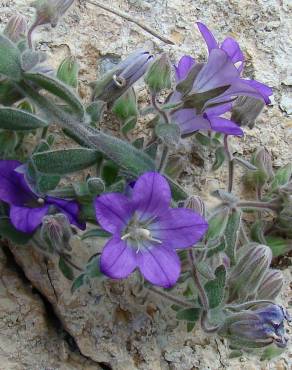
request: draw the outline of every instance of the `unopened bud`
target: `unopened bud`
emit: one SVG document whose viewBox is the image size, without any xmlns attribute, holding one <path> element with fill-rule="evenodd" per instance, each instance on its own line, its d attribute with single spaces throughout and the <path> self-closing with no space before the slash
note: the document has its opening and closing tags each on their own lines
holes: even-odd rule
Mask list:
<svg viewBox="0 0 292 370">
<path fill-rule="evenodd" d="M 283 274 L 278 270 L 273 269 L 269 269 L 265 274 L 257 291 L 257 299 L 272 300 L 276 298 L 279 294 L 281 291 L 283 284 Z"/>
<path fill-rule="evenodd" d="M 79 66 L 74 57 L 70 56 L 70 57 L 65 58 L 61 63 L 58 69 L 57 74 L 57 78 L 73 88 L 77 88 L 78 82 L 78 78 Z"/>
<path fill-rule="evenodd" d="M 121 122 L 123 126 L 122 127 L 123 132 L 127 132 L 134 128 L 136 123 L 138 114 L 136 94 L 133 88 L 128 89 L 121 97 L 116 100 L 113 106 L 112 110 L 116 116 Z"/>
<path fill-rule="evenodd" d="M 100 178 L 94 177 L 96 178 L 90 178 L 87 180 L 87 184 L 89 192 L 94 195 L 98 195 L 105 191 L 105 185 L 103 180 Z"/>
<path fill-rule="evenodd" d="M 271 157 L 269 153 L 265 148 L 262 147 L 257 150 L 253 156 L 251 161 L 254 166 L 257 167 L 257 171 L 252 171 L 248 174 L 252 177 L 252 181 L 260 185 L 264 185 L 267 181 L 273 178 L 274 174 Z"/>
<path fill-rule="evenodd" d="M 60 252 L 65 249 L 70 250 L 69 242 L 72 236 L 72 233 L 69 221 L 66 215 L 60 213 L 52 215 L 48 215 L 43 218 L 43 220 L 40 234 L 42 239 L 47 242 L 52 252 L 55 250 Z"/>
<path fill-rule="evenodd" d="M 5 36 L 7 36 L 12 42 L 17 43 L 20 41 L 25 38 L 27 31 L 27 25 L 26 18 L 23 16 L 19 14 L 12 16 L 9 20 L 3 32 Z"/>
<path fill-rule="evenodd" d="M 285 348 L 289 339 L 285 335 L 284 321 L 290 321 L 289 315 L 283 307 L 273 304 L 262 307 L 261 306 L 259 301 L 258 309 L 256 305 L 253 309 L 249 309 L 230 315 L 219 330 L 218 334 L 228 339 L 229 339 L 231 345 L 240 349 L 246 349 L 261 348 L 273 344 L 281 348 Z"/>
<path fill-rule="evenodd" d="M 63 16 L 68 9 L 73 4 L 74 0 L 36 0 L 32 5 L 36 10 L 36 19 L 33 27 L 46 24 L 50 24 L 54 28 L 56 26 L 61 16 Z"/>
<path fill-rule="evenodd" d="M 202 199 L 198 196 L 192 195 L 186 200 L 184 204 L 185 208 L 189 208 L 196 212 L 202 216 L 205 217 L 206 212 L 206 208 L 204 203 Z"/>
<path fill-rule="evenodd" d="M 249 128 L 253 128 L 255 124 L 256 120 L 261 113 L 265 105 L 265 104 L 262 100 L 251 97 L 244 96 L 237 98 L 235 103 L 232 108 L 232 113 L 231 120 L 236 123 L 240 126 L 248 126 Z"/>
<path fill-rule="evenodd" d="M 161 90 L 171 88 L 171 65 L 168 57 L 166 53 L 164 53 L 153 62 L 148 71 L 145 77 L 145 82 L 149 87 L 152 93 L 156 94 L 160 92 Z"/>
<path fill-rule="evenodd" d="M 153 58 L 148 52 L 142 51 L 137 51 L 120 63 L 112 70 L 107 73 L 102 79 L 94 83 L 93 90 L 94 88 L 93 97 L 94 100 L 101 100 L 106 102 L 111 105 L 112 103 L 122 95 L 138 80 L 143 76 L 147 69 L 150 63 Z"/>
<path fill-rule="evenodd" d="M 227 225 L 229 214 L 229 209 L 228 207 L 224 207 L 217 211 L 208 218 L 208 222 L 209 226 L 208 231 L 206 236 L 207 240 L 211 240 L 220 238 L 223 235 Z"/>
<path fill-rule="evenodd" d="M 241 301 L 253 296 L 261 283 L 270 265 L 272 258 L 272 252 L 268 246 L 252 243 L 238 261 L 229 277 L 229 301 Z M 241 248 L 247 248 L 245 246 Z"/>
</svg>

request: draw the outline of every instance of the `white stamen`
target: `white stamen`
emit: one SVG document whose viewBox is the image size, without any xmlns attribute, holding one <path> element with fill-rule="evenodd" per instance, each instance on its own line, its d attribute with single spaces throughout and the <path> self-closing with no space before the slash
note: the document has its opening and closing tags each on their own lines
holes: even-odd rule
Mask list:
<svg viewBox="0 0 292 370">
<path fill-rule="evenodd" d="M 43 198 L 38 198 L 37 202 L 42 205 L 46 202 L 44 200 Z"/>
</svg>

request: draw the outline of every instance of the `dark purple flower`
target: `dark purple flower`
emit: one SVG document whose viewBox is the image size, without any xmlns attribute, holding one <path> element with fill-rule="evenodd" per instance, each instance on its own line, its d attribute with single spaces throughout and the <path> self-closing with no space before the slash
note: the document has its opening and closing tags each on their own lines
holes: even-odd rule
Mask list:
<svg viewBox="0 0 292 370">
<path fill-rule="evenodd" d="M 262 101 L 268 104 L 270 101 L 269 96 L 272 95 L 272 91 L 269 87 L 254 80 L 247 80 L 240 77 L 241 69 L 236 67 L 235 63 L 241 62 L 241 67 L 243 64 L 243 56 L 238 44 L 235 40 L 228 38 L 219 46 L 212 34 L 204 24 L 198 23 L 201 32 L 206 41 L 209 51 L 209 57 L 207 63 L 199 66 L 192 57 L 188 56 L 182 57 L 177 67 L 175 65 L 176 77 L 177 84 L 178 83 L 188 78 L 190 72 L 197 67 L 197 73 L 191 88 L 188 94 L 202 93 L 225 86 L 229 86 L 229 88 L 219 95 L 206 101 L 202 110 L 197 112 L 195 108 L 178 109 L 172 115 L 173 121 L 180 125 L 182 134 L 188 134 L 200 130 L 211 130 L 223 133 L 229 135 L 242 136 L 244 131 L 234 122 L 226 118 L 221 116 L 231 111 L 233 100 L 240 96 L 248 96 Z M 170 100 L 171 103 L 179 103 L 184 98 L 180 92 L 175 91 Z"/>
<path fill-rule="evenodd" d="M 125 278 L 138 267 L 146 279 L 153 284 L 167 288 L 175 284 L 180 274 L 180 261 L 174 249 L 183 249 L 191 246 L 202 238 L 208 227 L 207 222 L 199 215 L 189 209 L 181 208 L 174 209 L 170 208 L 171 192 L 168 183 L 163 176 L 154 172 L 149 172 L 142 175 L 135 183 L 131 197 L 116 193 L 105 194 L 97 198 L 95 204 L 97 221 L 107 231 L 113 234 L 111 238 L 105 246 L 101 256 L 101 271 L 106 275 L 114 279 Z"/>
<path fill-rule="evenodd" d="M 85 229 L 85 224 L 78 220 L 79 208 L 78 202 L 51 197 L 50 196 L 40 197 L 30 189 L 26 182 L 23 174 L 16 171 L 16 169 L 22 165 L 20 162 L 13 160 L 2 160 L 0 163 L 0 199 L 10 205 L 10 220 L 16 229 L 26 233 L 32 233 L 42 222 L 43 217 L 48 214 L 50 207 L 54 206 L 58 211 L 66 215 L 70 223 L 77 226 L 81 229 Z"/>
<path fill-rule="evenodd" d="M 288 339 L 285 335 L 285 331 L 284 324 L 285 320 L 290 321 L 291 320 L 286 310 L 282 307 L 275 304 L 270 304 L 260 308 L 245 310 L 234 314 L 227 318 L 223 326 L 219 331 L 219 334 L 229 338 L 232 344 L 242 346 L 242 347 L 253 348 L 263 347 L 273 343 L 279 347 L 282 348 L 286 347 Z"/>
<path fill-rule="evenodd" d="M 207 28 L 207 26 L 200 22 L 197 22 L 198 27 L 207 45 L 209 53 L 214 49 L 218 49 L 218 48 L 223 50 L 227 53 L 231 60 L 234 64 L 238 64 L 238 69 L 241 71 L 243 68 L 244 56 L 237 41 L 230 37 L 228 37 L 223 41 L 221 45 L 217 42 L 214 36 L 211 31 Z"/>
<path fill-rule="evenodd" d="M 195 108 L 179 109 L 172 114 L 172 121 L 179 124 L 182 134 L 188 134 L 200 130 L 212 130 L 218 132 L 224 133 L 229 135 L 242 136 L 243 132 L 239 126 L 233 122 L 220 116 L 225 113 L 230 111 L 233 105 L 230 102 L 224 103 L 211 108 L 206 107 L 203 112 L 197 113 Z M 176 82 L 178 83 L 185 79 L 192 68 L 195 64 L 195 60 L 189 56 L 183 56 L 179 62 L 178 67 L 175 66 L 176 76 Z M 181 93 L 176 90 L 170 99 L 170 103 L 176 103 L 181 101 L 182 97 Z"/>
</svg>

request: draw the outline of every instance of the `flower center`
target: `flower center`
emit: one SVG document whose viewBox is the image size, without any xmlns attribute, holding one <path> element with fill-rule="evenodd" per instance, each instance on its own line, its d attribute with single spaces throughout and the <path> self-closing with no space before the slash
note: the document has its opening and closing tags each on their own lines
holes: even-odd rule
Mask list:
<svg viewBox="0 0 292 370">
<path fill-rule="evenodd" d="M 151 235 L 151 231 L 146 227 L 149 225 L 149 222 L 143 223 L 139 222 L 137 218 L 137 217 L 136 213 L 126 229 L 124 235 L 120 238 L 123 240 L 129 240 L 133 246 L 137 247 L 137 252 L 139 251 L 141 246 L 143 246 L 143 242 L 147 241 L 150 242 L 160 244 L 162 243 L 162 241 L 156 238 Z"/>
</svg>

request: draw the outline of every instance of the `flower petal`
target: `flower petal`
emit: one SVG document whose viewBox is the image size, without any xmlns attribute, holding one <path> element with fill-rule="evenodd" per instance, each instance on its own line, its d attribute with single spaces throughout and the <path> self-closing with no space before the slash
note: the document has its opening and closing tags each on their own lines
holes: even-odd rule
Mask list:
<svg viewBox="0 0 292 370">
<path fill-rule="evenodd" d="M 234 122 L 224 118 L 218 117 L 208 116 L 208 119 L 210 122 L 212 130 L 223 133 L 229 135 L 239 136 L 243 136 L 245 134 L 244 133 L 240 127 L 235 123 Z"/>
<path fill-rule="evenodd" d="M 221 46 L 221 49 L 225 51 L 229 56 L 231 59 L 233 63 L 242 62 L 244 61 L 244 56 L 237 41 L 230 37 L 227 37 L 223 42 Z"/>
<path fill-rule="evenodd" d="M 196 92 L 203 92 L 211 90 L 223 86 L 232 85 L 235 80 L 239 79 L 239 72 L 234 65 L 226 52 L 220 49 L 212 49 L 210 53 L 208 61 L 203 67 L 198 74 L 196 79 L 194 83 L 193 90 Z"/>
<path fill-rule="evenodd" d="M 131 202 L 127 197 L 122 194 L 118 193 L 107 193 L 109 194 L 102 195 L 95 199 L 95 204 L 96 216 L 97 220 L 102 227 L 107 231 L 114 234 L 121 233 L 126 226 L 132 215 L 133 211 L 132 207 Z"/>
<path fill-rule="evenodd" d="M 269 96 L 271 96 L 273 95 L 273 91 L 270 87 L 255 80 L 245 80 L 245 83 L 257 90 L 259 93 L 263 98 L 266 104 L 270 104 L 271 100 L 270 102 Z"/>
<path fill-rule="evenodd" d="M 178 82 L 184 80 L 187 76 L 190 70 L 195 63 L 195 59 L 190 56 L 186 55 L 185 54 L 180 60 L 177 67 L 175 65 L 176 77 L 176 81 Z"/>
<path fill-rule="evenodd" d="M 157 239 L 162 241 L 163 245 L 167 245 L 169 247 L 177 249 L 190 247 L 201 239 L 207 230 L 208 224 L 200 215 L 189 209 L 181 208 L 171 209 L 166 213 L 159 217 L 157 221 L 148 226 L 152 236 Z"/>
<path fill-rule="evenodd" d="M 10 219 L 15 228 L 20 231 L 27 233 L 31 233 L 37 229 L 37 228 L 42 222 L 43 217 L 47 214 L 49 208 L 49 204 L 39 208 L 30 208 L 11 205 L 10 208 Z"/>
<path fill-rule="evenodd" d="M 35 195 L 31 191 L 26 183 L 23 175 L 15 171 L 16 167 L 22 166 L 20 162 L 13 160 L 2 160 L 0 163 L 0 200 L 14 205 L 21 206 L 28 204 L 36 199 Z"/>
<path fill-rule="evenodd" d="M 74 225 L 81 229 L 81 230 L 85 230 L 86 226 L 86 223 L 79 220 L 80 208 L 79 204 L 75 201 L 51 197 L 47 196 L 49 197 L 46 197 L 46 201 L 47 203 L 55 205 L 58 209 L 68 217 L 70 224 Z"/>
<path fill-rule="evenodd" d="M 271 95 L 270 92 L 271 92 L 270 88 L 265 85 L 259 83 L 259 82 L 250 80 L 246 80 L 238 78 L 233 81 L 229 89 L 219 96 L 215 98 L 208 101 L 208 104 L 212 104 L 227 101 L 225 100 L 240 96 L 249 96 L 265 101 L 269 101 L 267 94 Z M 261 84 L 264 87 L 260 88 Z"/>
<path fill-rule="evenodd" d="M 197 22 L 197 25 L 201 34 L 203 37 L 207 45 L 209 53 L 210 53 L 212 49 L 217 48 L 218 48 L 218 44 L 216 40 L 211 32 L 208 28 L 207 26 L 200 22 Z"/>
<path fill-rule="evenodd" d="M 139 211 L 140 216 L 140 220 L 146 217 L 153 216 L 157 216 L 164 213 L 168 208 L 170 203 L 171 197 L 171 193 L 169 185 L 167 181 L 163 176 L 158 173 L 154 172 L 148 172 L 140 176 L 136 182 L 133 191 L 133 195 L 132 199 L 134 203 L 136 211 Z"/>
<path fill-rule="evenodd" d="M 172 121 L 180 126 L 180 130 L 182 134 L 187 134 L 200 130 L 207 130 L 211 129 L 209 121 L 202 116 L 204 115 L 197 115 L 195 109 L 182 109 L 174 113 L 172 117 Z"/>
<path fill-rule="evenodd" d="M 175 284 L 179 277 L 181 268 L 180 267 L 180 262 L 179 258 L 174 250 L 165 246 L 159 245 L 154 247 L 148 246 L 144 246 L 143 250 L 137 253 L 137 263 L 140 270 L 144 277 L 151 283 L 165 288 L 169 288 Z"/>
<path fill-rule="evenodd" d="M 109 240 L 102 251 L 100 263 L 101 271 L 106 275 L 113 279 L 119 279 L 124 278 L 131 274 L 137 266 L 136 259 L 136 251 L 132 248 L 125 242 L 119 238 L 116 237 Z"/>
</svg>

